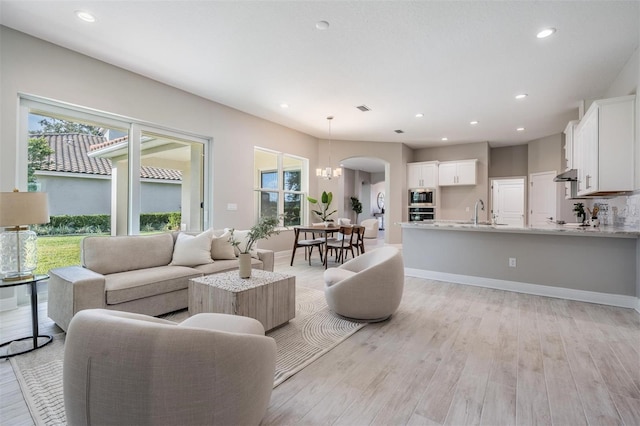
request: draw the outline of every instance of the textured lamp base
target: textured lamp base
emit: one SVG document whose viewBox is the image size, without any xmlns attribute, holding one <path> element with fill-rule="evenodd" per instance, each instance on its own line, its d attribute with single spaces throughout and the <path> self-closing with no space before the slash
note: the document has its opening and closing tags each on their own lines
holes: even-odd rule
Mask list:
<svg viewBox="0 0 640 426">
<path fill-rule="evenodd" d="M 4 280 L 10 281 L 15 281 L 33 277 L 32 272 L 36 269 L 37 263 L 37 237 L 36 233 L 24 227 L 13 227 L 0 234 L 0 274 Z"/>
</svg>

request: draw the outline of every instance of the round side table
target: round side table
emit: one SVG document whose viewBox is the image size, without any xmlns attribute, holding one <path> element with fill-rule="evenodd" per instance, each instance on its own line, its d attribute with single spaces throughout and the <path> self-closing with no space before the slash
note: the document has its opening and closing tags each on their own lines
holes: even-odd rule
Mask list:
<svg viewBox="0 0 640 426">
<path fill-rule="evenodd" d="M 37 290 L 37 283 L 41 281 L 49 279 L 49 276 L 45 274 L 42 274 L 18 280 L 14 280 L 4 279 L 0 280 L 0 288 L 5 288 L 23 285 L 30 285 L 31 289 L 31 302 L 32 324 L 33 335 L 13 340 L 0 344 L 0 348 L 7 346 L 14 342 L 33 339 L 33 343 L 32 347 L 18 352 L 8 353 L 0 355 L 0 358 L 8 358 L 33 351 L 46 345 L 52 341 L 53 337 L 49 335 L 40 335 L 38 328 L 38 313 Z M 45 340 L 39 343 L 39 338 Z"/>
</svg>

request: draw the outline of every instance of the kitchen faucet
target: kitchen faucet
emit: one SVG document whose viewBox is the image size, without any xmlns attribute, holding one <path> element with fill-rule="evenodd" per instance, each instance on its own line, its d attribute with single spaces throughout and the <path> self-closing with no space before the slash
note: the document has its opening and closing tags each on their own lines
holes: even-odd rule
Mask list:
<svg viewBox="0 0 640 426">
<path fill-rule="evenodd" d="M 480 204 L 482 210 L 484 211 L 485 209 L 484 203 L 482 199 L 478 199 L 478 201 L 476 201 L 474 208 L 474 213 L 473 224 L 476 225 L 478 224 L 478 205 Z"/>
</svg>

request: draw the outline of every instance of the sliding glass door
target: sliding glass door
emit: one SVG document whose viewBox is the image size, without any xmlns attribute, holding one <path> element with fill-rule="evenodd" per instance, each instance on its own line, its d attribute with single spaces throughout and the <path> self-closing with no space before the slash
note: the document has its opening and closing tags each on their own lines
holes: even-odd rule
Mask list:
<svg viewBox="0 0 640 426">
<path fill-rule="evenodd" d="M 110 218 L 107 231 L 112 235 L 124 235 L 182 229 L 199 231 L 208 226 L 206 178 L 211 160 L 209 156 L 209 139 L 174 131 L 107 113 L 100 113 L 80 107 L 70 106 L 52 101 L 26 97 L 21 100 L 21 140 L 25 140 L 21 150 L 28 151 L 18 180 L 27 181 L 29 189 L 47 191 L 52 205 L 51 215 L 67 215 L 108 214 Z M 16 182 L 17 186 L 25 187 L 24 183 Z M 48 124 L 38 123 L 44 119 Z"/>
</svg>

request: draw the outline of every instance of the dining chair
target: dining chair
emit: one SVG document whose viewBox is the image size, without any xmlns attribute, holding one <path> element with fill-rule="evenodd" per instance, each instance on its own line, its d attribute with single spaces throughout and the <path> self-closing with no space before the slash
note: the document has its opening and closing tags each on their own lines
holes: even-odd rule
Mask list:
<svg viewBox="0 0 640 426">
<path fill-rule="evenodd" d="M 365 253 L 364 239 L 365 231 L 365 227 L 360 225 L 353 225 L 354 235 L 354 241 L 353 243 L 355 247 L 358 256 Z"/>
<path fill-rule="evenodd" d="M 304 233 L 304 239 L 299 240 L 299 230 L 295 229 L 295 238 L 296 240 L 293 249 L 290 265 L 291 267 L 293 265 L 293 261 L 295 257 L 295 253 L 297 248 L 305 248 L 305 260 L 308 260 L 310 266 L 311 264 L 311 256 L 313 252 L 313 248 L 317 246 L 320 257 L 321 263 L 324 263 L 323 254 L 323 250 L 324 240 L 319 238 L 315 238 L 315 233 L 310 233 L 312 234 L 311 239 L 308 239 L 306 230 Z"/>
<path fill-rule="evenodd" d="M 351 252 L 352 258 L 355 258 L 354 251 L 354 244 L 353 240 L 354 234 L 354 226 L 340 226 L 338 233 L 339 233 L 339 239 L 327 239 L 327 250 L 335 250 L 335 261 L 343 263 L 346 257 L 345 253 Z"/>
</svg>

